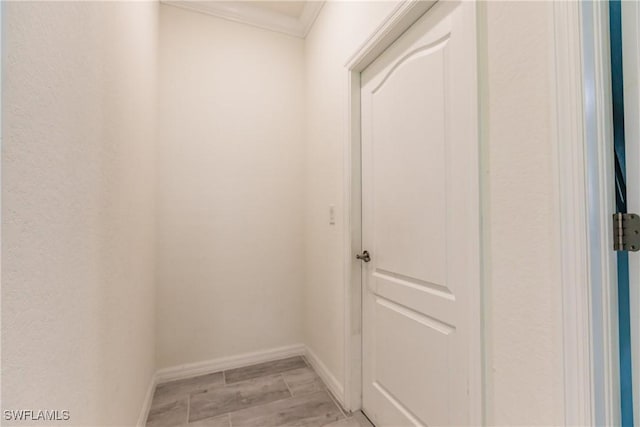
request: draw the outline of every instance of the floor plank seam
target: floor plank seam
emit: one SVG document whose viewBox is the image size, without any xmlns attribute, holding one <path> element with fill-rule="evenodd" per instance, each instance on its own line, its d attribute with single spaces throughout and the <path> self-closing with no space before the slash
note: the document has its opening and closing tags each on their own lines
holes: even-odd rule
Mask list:
<svg viewBox="0 0 640 427">
<path fill-rule="evenodd" d="M 286 379 L 282 373 L 281 372 L 280 376 L 285 384 L 292 398 L 294 395 Z"/>
<path fill-rule="evenodd" d="M 191 396 L 188 392 L 187 397 L 187 410 L 186 423 L 189 424 L 190 411 L 191 403 Z"/>
</svg>

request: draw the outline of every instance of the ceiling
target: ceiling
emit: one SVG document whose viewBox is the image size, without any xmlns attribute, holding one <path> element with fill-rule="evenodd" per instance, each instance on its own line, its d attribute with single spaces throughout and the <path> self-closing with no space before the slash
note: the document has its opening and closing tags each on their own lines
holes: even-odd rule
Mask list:
<svg viewBox="0 0 640 427">
<path fill-rule="evenodd" d="M 256 7 L 268 10 L 286 15 L 294 18 L 299 19 L 305 7 L 306 1 L 265 1 L 250 1 L 246 2 Z"/>
<path fill-rule="evenodd" d="M 309 31 L 325 1 L 320 0 L 300 1 L 302 0 L 280 1 L 256 0 L 225 0 L 221 1 L 183 0 L 161 0 L 162 3 L 211 15 L 221 18 L 286 34 L 304 39 Z"/>
</svg>

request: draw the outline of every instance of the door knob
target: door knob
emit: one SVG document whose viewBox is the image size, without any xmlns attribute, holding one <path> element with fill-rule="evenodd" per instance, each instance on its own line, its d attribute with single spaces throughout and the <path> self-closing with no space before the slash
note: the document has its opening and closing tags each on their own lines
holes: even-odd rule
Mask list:
<svg viewBox="0 0 640 427">
<path fill-rule="evenodd" d="M 357 254 L 356 257 L 358 259 L 368 263 L 371 259 L 369 252 L 365 250 L 362 254 Z"/>
</svg>

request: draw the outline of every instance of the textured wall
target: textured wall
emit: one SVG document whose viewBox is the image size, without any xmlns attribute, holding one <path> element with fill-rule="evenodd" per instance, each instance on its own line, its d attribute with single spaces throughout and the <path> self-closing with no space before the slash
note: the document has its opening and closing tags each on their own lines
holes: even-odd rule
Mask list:
<svg viewBox="0 0 640 427">
<path fill-rule="evenodd" d="M 553 23 L 551 2 L 487 2 L 484 26 L 486 30 L 486 45 L 480 49 L 486 67 L 485 130 L 487 136 L 483 149 L 485 156 L 485 185 L 483 197 L 485 205 L 485 298 L 486 332 L 485 339 L 487 387 L 486 393 L 488 422 L 498 425 L 563 425 L 563 388 L 561 292 L 557 219 L 558 202 L 555 188 L 554 163 L 556 148 L 553 143 L 551 117 L 553 110 L 552 75 Z"/>
<path fill-rule="evenodd" d="M 328 368 L 340 383 L 344 383 L 344 285 L 343 281 L 344 257 L 344 224 L 342 216 L 344 209 L 344 147 L 347 129 L 347 74 L 344 65 L 349 58 L 394 7 L 393 2 L 326 2 L 306 40 L 305 52 L 306 62 L 307 125 L 306 130 L 307 149 L 306 190 L 306 256 L 305 305 L 304 314 L 306 343 Z M 336 205 L 336 225 L 329 225 L 329 205 Z"/>
<path fill-rule="evenodd" d="M 158 213 L 158 367 L 201 361 L 303 342 L 302 322 L 304 159 L 303 125 L 304 121 L 303 40 L 202 14 L 162 5 L 160 42 L 161 95 Z"/>
<path fill-rule="evenodd" d="M 3 32 L 2 237 L 2 409 L 69 409 L 72 425 L 135 425 L 154 369 L 154 243 L 155 91 L 157 20 L 157 3 L 109 2 L 5 2 Z"/>
</svg>

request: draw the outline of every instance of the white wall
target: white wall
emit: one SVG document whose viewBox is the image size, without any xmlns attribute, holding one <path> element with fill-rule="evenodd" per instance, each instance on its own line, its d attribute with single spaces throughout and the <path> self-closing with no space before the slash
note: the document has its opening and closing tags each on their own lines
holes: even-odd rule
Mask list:
<svg viewBox="0 0 640 427">
<path fill-rule="evenodd" d="M 305 50 L 306 70 L 307 119 L 306 136 L 307 144 L 305 249 L 306 257 L 305 304 L 304 315 L 306 344 L 321 360 L 340 383 L 344 385 L 344 290 L 343 285 L 344 249 L 343 245 L 345 229 L 342 214 L 344 207 L 343 183 L 344 175 L 344 146 L 347 129 L 347 77 L 344 65 L 351 55 L 394 7 L 393 2 L 326 2 L 307 38 Z M 336 225 L 329 225 L 329 205 L 336 206 Z"/>
<path fill-rule="evenodd" d="M 303 40 L 162 4 L 160 55 L 161 81 L 158 230 L 158 363 L 161 368 L 303 342 L 302 312 L 304 179 L 304 84 Z"/>
<path fill-rule="evenodd" d="M 485 255 L 484 309 L 487 314 L 485 329 L 486 373 L 486 411 L 488 423 L 498 425 L 559 425 L 563 419 L 562 358 L 560 305 L 561 301 L 558 254 L 553 164 L 554 148 L 551 143 L 551 56 L 552 43 L 551 8 L 544 2 L 486 2 L 481 7 L 480 27 L 489 31 L 480 37 L 479 51 L 482 58 L 482 86 L 486 92 L 483 128 L 483 235 Z M 347 79 L 344 64 L 364 39 L 391 10 L 392 4 L 371 2 L 329 2 L 324 7 L 306 41 L 307 81 L 307 177 L 305 329 L 307 343 L 340 382 L 344 383 L 344 322 L 343 245 L 344 237 L 343 218 L 339 215 L 336 227 L 328 226 L 327 211 L 330 204 L 336 205 L 338 214 L 343 212 L 343 158 L 346 130 Z"/>
<path fill-rule="evenodd" d="M 3 14 L 2 257 L 2 409 L 47 409 L 70 410 L 71 425 L 135 425 L 154 369 L 154 197 L 155 91 L 157 26 L 157 7 L 156 3 L 110 2 L 5 2 Z"/>
<path fill-rule="evenodd" d="M 557 219 L 559 207 L 555 188 L 554 157 L 556 148 L 553 144 L 551 121 L 553 108 L 552 78 L 553 19 L 551 2 L 487 2 L 485 27 L 487 34 L 485 63 L 487 92 L 485 125 L 488 138 L 484 143 L 485 195 L 485 290 L 487 382 L 487 414 L 489 422 L 500 425 L 563 425 L 563 400 L 561 291 Z"/>
</svg>

